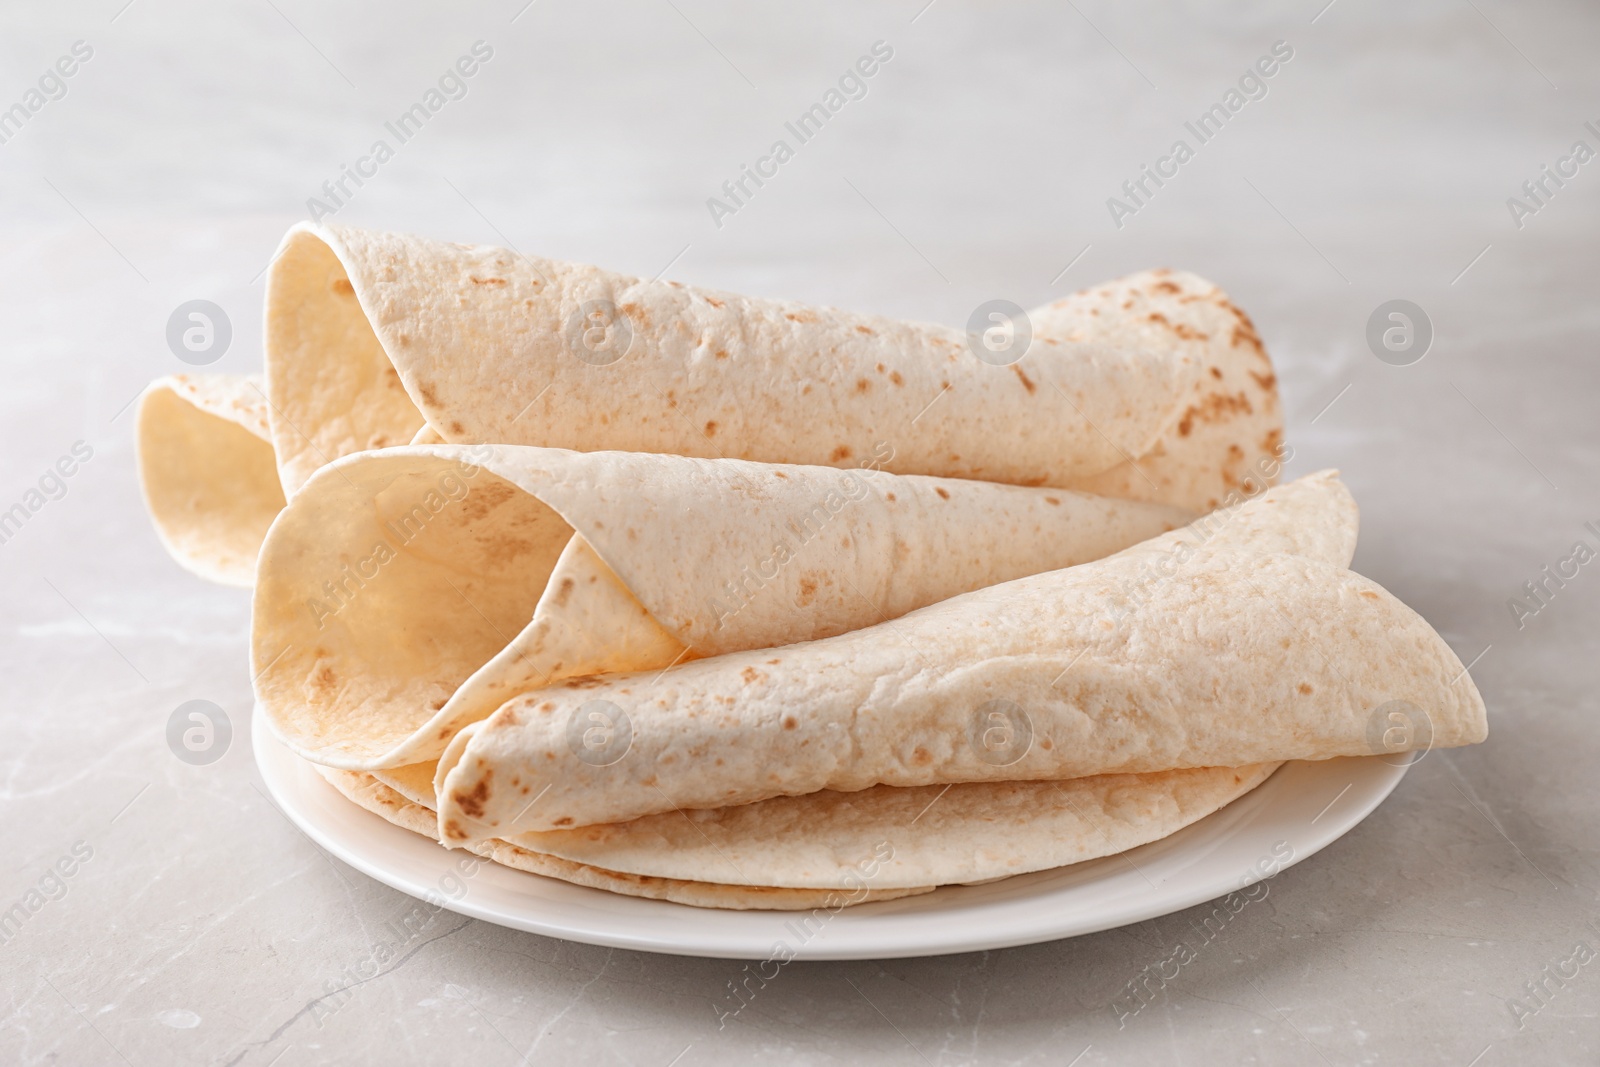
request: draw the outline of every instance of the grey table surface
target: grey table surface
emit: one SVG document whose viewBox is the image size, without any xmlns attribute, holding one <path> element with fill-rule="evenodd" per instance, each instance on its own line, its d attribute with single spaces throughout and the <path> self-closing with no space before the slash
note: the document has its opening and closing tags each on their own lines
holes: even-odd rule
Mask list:
<svg viewBox="0 0 1600 1067">
<path fill-rule="evenodd" d="M 0 1060 L 9 1063 L 260 1064 L 356 1063 L 817 1064 L 1477 1064 L 1594 1062 L 1600 1055 L 1600 963 L 1600 910 L 1595 727 L 1600 566 L 1586 566 L 1533 602 L 1524 591 L 1600 527 L 1600 433 L 1596 429 L 1600 167 L 1574 144 L 1600 150 L 1600 12 L 1580 3 L 1483 1 L 978 5 L 949 1 L 759 8 L 697 0 L 330 5 L 301 0 L 73 0 L 0 9 L 0 107 L 25 104 L 0 146 L 0 509 L 20 501 L 78 441 L 93 455 L 0 549 L 5 700 L 0 709 L 0 909 L 25 908 L 0 945 Z M 339 221 L 505 245 L 640 274 L 956 324 L 996 295 L 1028 306 L 1140 267 L 1178 265 L 1217 280 L 1253 315 L 1280 369 L 1296 473 L 1338 465 L 1364 510 L 1357 566 L 1421 611 L 1472 667 L 1492 714 L 1487 744 L 1429 755 L 1365 824 L 1290 871 L 1135 1018 L 1120 1020 L 1111 1002 L 1190 929 L 1184 913 L 1073 940 L 945 958 L 791 965 L 724 1029 L 715 1011 L 740 964 L 568 944 L 446 914 L 371 978 L 350 977 L 411 901 L 320 853 L 264 797 L 249 746 L 248 594 L 194 580 L 165 557 L 141 509 L 128 405 L 149 378 L 182 368 L 164 342 L 167 317 L 183 300 L 209 298 L 229 314 L 234 341 L 213 370 L 258 368 L 262 272 L 281 232 L 479 40 L 493 57 L 336 212 Z M 767 184 L 719 220 L 706 205 L 879 40 L 894 56 Z M 1277 41 L 1293 55 L 1165 184 L 1115 219 L 1107 200 L 1158 158 Z M 169 713 L 190 698 L 216 701 L 236 725 L 230 751 L 208 767 L 180 763 L 164 741 Z M 1434 329 L 1426 357 L 1402 367 L 1380 361 L 1366 342 L 1368 316 L 1391 298 L 1418 303 Z M 91 54 L 58 83 L 46 75 L 80 40 Z M 47 873 L 77 849 L 70 879 Z"/>
</svg>

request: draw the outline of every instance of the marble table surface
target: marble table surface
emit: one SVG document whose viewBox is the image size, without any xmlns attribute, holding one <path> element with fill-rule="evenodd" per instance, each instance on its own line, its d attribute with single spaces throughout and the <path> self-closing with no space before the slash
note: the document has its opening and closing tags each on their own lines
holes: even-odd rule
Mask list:
<svg viewBox="0 0 1600 1067">
<path fill-rule="evenodd" d="M 22 901 L 27 917 L 0 936 L 0 1062 L 23 1064 L 583 1063 L 588 1064 L 1428 1064 L 1593 1063 L 1600 1054 L 1600 962 L 1600 871 L 1599 700 L 1600 564 L 1546 582 L 1578 542 L 1600 547 L 1600 314 L 1593 295 L 1600 250 L 1600 13 L 1578 2 L 1308 0 L 1281 4 L 975 4 L 947 0 L 757 7 L 697 0 L 319 4 L 306 0 L 70 0 L 0 10 L 0 110 L 0 138 L 0 511 L 25 498 L 64 455 L 82 459 L 1 547 L 0 912 Z M 1029 306 L 1137 268 L 1178 265 L 1217 280 L 1252 314 L 1280 370 L 1296 473 L 1339 466 L 1364 512 L 1356 566 L 1416 607 L 1472 667 L 1492 714 L 1487 744 L 1429 755 L 1353 833 L 1290 871 L 1135 1018 L 1120 1019 L 1111 1002 L 1189 929 L 1185 913 L 1066 941 L 939 959 L 793 964 L 724 1029 L 715 1010 L 740 964 L 597 948 L 509 931 L 446 913 L 373 972 L 365 963 L 412 902 L 323 854 L 266 799 L 249 750 L 248 594 L 195 580 L 165 557 L 143 513 L 133 469 L 130 404 L 149 378 L 182 369 L 164 340 L 168 315 L 187 299 L 211 299 L 228 313 L 234 338 L 214 370 L 258 368 L 262 274 L 278 236 L 381 138 L 391 155 L 332 209 L 339 221 L 500 244 L 640 274 L 956 324 L 995 296 Z M 765 184 L 723 212 L 708 205 L 877 44 L 893 54 Z M 176 760 L 164 734 L 171 711 L 191 698 L 215 701 L 235 724 L 229 751 L 207 767 Z M 1373 310 L 1399 298 L 1421 307 L 1433 336 L 1419 361 L 1380 361 L 1366 338 Z M 489 53 L 403 143 L 386 131 L 476 47 Z M 1122 190 L 1185 138 L 1193 150 L 1173 176 L 1131 201 Z M 1245 78 L 1247 97 L 1204 143 L 1187 128 Z M 1278 48 L 1270 79 L 1245 75 Z"/>
</svg>

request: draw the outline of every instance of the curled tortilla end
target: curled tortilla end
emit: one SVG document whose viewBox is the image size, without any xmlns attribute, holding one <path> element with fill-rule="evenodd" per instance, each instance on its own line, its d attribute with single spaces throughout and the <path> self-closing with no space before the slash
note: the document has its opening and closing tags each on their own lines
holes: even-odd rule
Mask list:
<svg viewBox="0 0 1600 1067">
<path fill-rule="evenodd" d="M 179 375 L 156 380 L 140 400 L 136 432 L 139 474 L 146 505 L 163 546 L 180 565 L 201 577 L 227 585 L 248 587 L 253 584 L 258 552 L 269 527 L 284 506 L 267 419 L 267 403 L 258 378 L 227 375 Z"/>
</svg>

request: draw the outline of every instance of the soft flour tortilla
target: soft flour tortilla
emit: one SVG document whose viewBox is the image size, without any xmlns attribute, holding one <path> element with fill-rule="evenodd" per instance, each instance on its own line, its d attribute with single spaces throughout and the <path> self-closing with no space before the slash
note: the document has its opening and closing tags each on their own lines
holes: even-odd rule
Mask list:
<svg viewBox="0 0 1600 1067">
<path fill-rule="evenodd" d="M 272 727 L 295 752 L 320 763 L 354 770 L 398 766 L 436 758 L 456 731 L 522 692 L 605 673 L 673 668 L 691 658 L 814 640 L 898 617 L 916 608 L 992 583 L 1097 559 L 1183 524 L 1193 516 L 1169 506 L 962 480 L 637 453 L 576 452 L 528 447 L 411 446 L 348 457 L 315 474 L 274 525 L 262 552 L 251 633 L 257 696 Z"/>
<path fill-rule="evenodd" d="M 1481 697 L 1456 656 L 1427 623 L 1376 584 L 1344 569 L 1354 539 L 1325 536 L 1327 525 L 1354 527 L 1354 509 L 1338 480 L 1325 475 L 1272 490 L 1239 508 L 1099 562 L 1024 578 L 952 598 L 894 621 L 795 647 L 731 654 L 684 665 L 661 677 L 612 675 L 581 686 L 559 684 L 516 699 L 458 735 L 439 764 L 440 828 L 446 842 L 628 820 L 676 808 L 716 808 L 827 789 L 851 791 L 873 786 L 1061 778 L 1374 753 L 1373 719 L 1392 701 L 1408 701 L 1431 719 L 1431 745 L 1448 747 L 1482 741 L 1487 728 Z M 568 724 L 597 710 L 628 719 L 626 754 L 601 766 L 569 741 Z M 1295 518 L 1320 520 L 1303 539 Z"/>
<path fill-rule="evenodd" d="M 1264 782 L 1278 763 L 1235 768 L 1204 768 L 1143 774 L 1104 775 L 1059 782 L 1002 782 L 904 788 L 879 786 L 855 792 L 825 791 L 712 810 L 666 812 L 623 823 L 513 835 L 511 843 L 533 852 L 629 874 L 689 880 L 712 874 L 722 883 L 801 888 L 851 888 L 859 884 L 863 861 L 874 857 L 870 886 L 882 889 L 982 882 L 1114 855 L 1169 835 L 1223 807 Z M 431 763 L 373 772 L 372 776 L 414 803 L 436 811 Z"/>
<path fill-rule="evenodd" d="M 274 441 L 284 488 L 291 497 L 316 469 L 341 455 L 410 442 L 426 423 L 448 442 L 489 442 L 853 467 L 889 446 L 888 471 L 1067 488 L 1148 452 L 1182 417 L 1203 369 L 1194 352 L 1170 345 L 1141 346 L 1143 332 L 1103 329 L 1094 342 L 1067 342 L 1037 329 L 1021 360 L 999 367 L 976 357 L 963 330 L 697 289 L 499 250 L 328 225 L 299 224 L 287 234 L 268 272 L 266 315 L 267 380 Z"/>
<path fill-rule="evenodd" d="M 227 375 L 179 375 L 159 379 L 147 388 L 139 404 L 136 434 L 139 472 L 146 505 L 161 541 L 176 561 L 193 573 L 224 584 L 249 587 L 253 582 L 257 553 L 268 528 L 284 503 L 268 426 L 267 403 L 258 378 Z"/>
<path fill-rule="evenodd" d="M 837 910 L 844 906 L 897 898 L 931 892 L 933 887 L 824 889 L 766 887 L 630 875 L 534 852 L 501 840 L 485 840 L 469 847 L 478 855 L 508 867 L 580 885 L 623 894 L 702 907 L 736 910 Z M 366 774 L 318 767 L 323 776 L 344 796 L 390 823 L 437 841 L 435 814 Z"/>
<path fill-rule="evenodd" d="M 1133 499 L 1159 500 L 1201 511 L 1213 510 L 1238 493 L 1251 494 L 1276 481 L 1275 472 L 1288 455 L 1274 370 L 1250 318 L 1215 285 L 1191 273 L 1160 269 L 1137 273 L 1066 297 L 1029 313 L 1034 331 L 1070 342 L 1094 342 L 1177 353 L 1201 366 L 1178 420 L 1147 453 L 1073 486 L 1087 491 Z"/>
</svg>

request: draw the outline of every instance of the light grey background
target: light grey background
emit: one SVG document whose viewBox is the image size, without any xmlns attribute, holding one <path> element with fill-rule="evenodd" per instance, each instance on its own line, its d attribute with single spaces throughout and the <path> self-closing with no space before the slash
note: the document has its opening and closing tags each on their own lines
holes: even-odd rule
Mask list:
<svg viewBox="0 0 1600 1067">
<path fill-rule="evenodd" d="M 849 4 L 756 8 L 697 0 L 440 5 L 96 0 L 6 7 L 0 14 L 0 109 L 81 38 L 94 56 L 0 151 L 0 510 L 81 439 L 95 455 L 0 553 L 4 606 L 0 909 L 10 907 L 80 840 L 94 855 L 0 950 L 0 1060 L 10 1063 L 673 1063 L 1480 1064 L 1593 1062 L 1600 1051 L 1600 962 L 1586 965 L 1521 1026 L 1509 1003 L 1582 942 L 1600 949 L 1595 719 L 1600 563 L 1587 566 L 1519 629 L 1506 602 L 1600 524 L 1595 421 L 1600 160 L 1587 165 L 1518 229 L 1506 201 L 1600 122 L 1600 17 L 1588 4 L 1497 0 L 1303 3 Z M 163 342 L 168 313 L 195 297 L 222 304 L 235 330 L 219 371 L 258 367 L 262 270 L 278 238 L 315 193 L 480 38 L 494 58 L 337 216 L 339 221 L 491 243 L 712 286 L 960 324 L 985 299 L 1031 305 L 1139 267 L 1177 265 L 1216 279 L 1253 315 L 1280 369 L 1296 473 L 1339 465 L 1364 509 L 1357 565 L 1425 614 L 1473 669 L 1492 713 L 1487 745 L 1428 756 L 1375 815 L 1345 839 L 1285 874 L 1123 1029 L 1108 1004 L 1189 929 L 1184 913 L 1076 940 L 954 958 L 792 966 L 720 1033 L 714 1011 L 740 964 L 635 954 L 549 940 L 445 915 L 375 977 L 322 1003 L 411 902 L 322 855 L 264 799 L 248 748 L 247 594 L 204 585 L 165 558 L 140 507 L 127 404 L 150 377 L 182 369 Z M 716 228 L 704 203 L 880 39 L 895 57 L 746 207 Z M 1294 59 L 1121 230 L 1105 203 L 1279 39 Z M 1369 312 L 1395 297 L 1421 304 L 1437 330 L 1431 353 L 1409 368 L 1380 364 L 1363 340 Z M 164 742 L 168 715 L 189 699 L 215 700 L 234 720 L 233 748 L 210 767 L 180 763 Z"/>
</svg>

